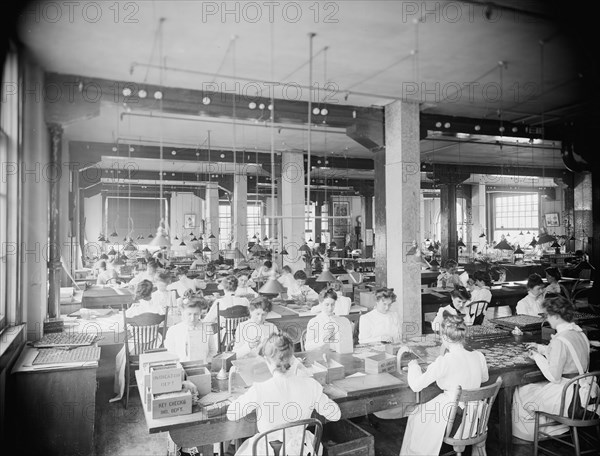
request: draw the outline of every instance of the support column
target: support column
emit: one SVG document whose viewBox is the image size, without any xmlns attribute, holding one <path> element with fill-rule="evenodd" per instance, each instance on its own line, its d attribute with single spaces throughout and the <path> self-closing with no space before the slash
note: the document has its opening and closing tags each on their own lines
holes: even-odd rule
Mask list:
<svg viewBox="0 0 600 456">
<path fill-rule="evenodd" d="M 205 197 L 206 199 L 206 212 L 207 222 L 205 239 L 209 248 L 213 251 L 208 255 L 211 261 L 218 258 L 219 244 L 219 191 L 216 183 L 208 183 L 206 187 Z M 216 237 L 212 239 L 210 237 L 211 234 Z"/>
<path fill-rule="evenodd" d="M 364 258 L 371 258 L 374 256 L 373 249 L 373 242 L 371 242 L 371 245 L 367 245 L 367 230 L 371 230 L 371 234 L 370 239 L 373 240 L 374 238 L 373 229 L 374 231 L 373 222 L 373 213 L 374 207 L 372 194 L 366 194 L 364 197 L 364 208 L 365 212 L 364 221 L 365 237 L 363 238 L 364 242 Z"/>
<path fill-rule="evenodd" d="M 471 190 L 472 212 L 472 219 L 473 223 L 472 228 L 472 234 L 471 241 L 472 245 L 477 246 L 479 252 L 481 252 L 486 242 L 486 237 L 478 237 L 485 231 L 486 223 L 486 206 L 487 202 L 486 195 L 486 187 L 485 183 L 473 184 Z"/>
<path fill-rule="evenodd" d="M 440 193 L 441 211 L 441 245 L 442 267 L 448 259 L 458 260 L 457 243 L 457 238 L 456 195 L 456 184 L 449 183 L 441 185 Z"/>
<path fill-rule="evenodd" d="M 322 221 L 321 217 L 322 213 L 322 200 L 318 199 L 316 204 L 315 207 L 315 237 L 314 239 L 315 243 L 318 243 L 321 237 L 322 227 Z"/>
<path fill-rule="evenodd" d="M 304 169 L 303 154 L 299 153 L 286 152 L 282 152 L 281 194 L 282 212 L 282 234 L 281 238 L 282 246 L 287 250 L 288 254 L 283 256 L 283 265 L 289 265 L 294 272 L 301 269 L 305 270 L 305 265 L 302 257 L 302 253 L 298 249 L 303 244 L 304 234 Z"/>
<path fill-rule="evenodd" d="M 247 207 L 248 203 L 247 196 L 247 188 L 248 184 L 246 175 L 237 171 L 234 177 L 234 186 L 232 205 L 233 224 L 232 228 L 234 240 L 233 248 L 237 247 L 247 257 L 247 245 L 248 241 L 247 228 Z"/>
<path fill-rule="evenodd" d="M 395 102 L 386 106 L 385 115 L 386 148 L 385 153 L 385 197 L 388 203 L 385 207 L 385 223 L 390 236 L 386 236 L 387 250 L 387 259 L 385 285 L 394 288 L 397 298 L 397 305 L 392 308 L 398 312 L 402 325 L 403 338 L 421 334 L 422 330 L 421 294 L 420 290 L 421 276 L 420 258 L 410 253 L 413 243 L 420 239 L 420 158 L 419 135 L 419 107 L 417 103 Z M 375 188 L 377 197 L 377 182 L 380 177 L 382 163 L 376 159 L 376 178 Z M 376 215 L 382 216 L 380 202 L 376 201 Z M 376 253 L 381 252 L 381 246 L 376 245 Z"/>
<path fill-rule="evenodd" d="M 60 314 L 61 261 L 60 260 L 61 244 L 59 223 L 60 219 L 60 180 L 53 179 L 50 183 L 50 207 L 49 240 L 50 244 L 49 249 L 49 259 L 48 263 L 49 275 L 49 285 L 48 318 L 58 318 Z M 62 138 L 63 130 L 61 125 L 57 124 L 49 124 L 48 128 L 50 135 L 51 163 L 55 169 L 60 169 L 61 165 L 62 147 Z"/>
<path fill-rule="evenodd" d="M 592 252 L 592 241 L 594 233 L 593 208 L 593 182 L 592 173 L 580 173 L 575 176 L 574 201 L 574 210 L 575 246 L 575 250 L 582 250 L 590 256 Z M 597 267 L 591 258 L 590 262 Z"/>
<path fill-rule="evenodd" d="M 440 202 L 441 246 L 442 266 L 448 259 L 458 260 L 456 202 L 457 185 L 470 178 L 470 174 L 461 171 L 458 166 L 447 165 L 441 169 L 437 168 L 430 177 L 440 186 Z"/>
</svg>

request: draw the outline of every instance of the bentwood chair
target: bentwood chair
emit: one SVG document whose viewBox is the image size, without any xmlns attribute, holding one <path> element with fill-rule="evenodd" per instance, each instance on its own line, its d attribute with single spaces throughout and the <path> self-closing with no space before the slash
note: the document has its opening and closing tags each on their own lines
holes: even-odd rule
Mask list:
<svg viewBox="0 0 600 456">
<path fill-rule="evenodd" d="M 257 435 L 252 445 L 252 456 L 313 456 L 317 454 L 321 441 L 323 425 L 318 419 L 312 418 L 303 420 L 287 423 Z M 289 440 L 297 436 L 301 432 L 301 439 L 299 447 L 291 443 L 297 440 Z M 315 430 L 309 431 L 309 427 Z"/>
<path fill-rule="evenodd" d="M 480 388 L 468 390 L 458 387 L 451 408 L 443 442 L 452 446 L 455 453 L 460 456 L 467 446 L 473 445 L 472 454 L 482 456 L 487 455 L 485 447 L 487 436 L 489 416 L 494 402 L 502 383 L 502 378 L 498 377 L 494 384 Z"/>
<path fill-rule="evenodd" d="M 125 337 L 125 357 L 126 361 L 125 366 L 125 408 L 127 408 L 129 399 L 129 389 L 138 385 L 131 382 L 131 375 L 135 368 L 139 367 L 139 355 L 145 353 L 161 349 L 163 345 L 166 334 L 167 324 L 167 314 L 163 315 L 152 313 L 145 313 L 129 318 L 128 318 L 123 310 L 124 319 Z M 168 307 L 166 311 L 168 314 Z"/>
<path fill-rule="evenodd" d="M 552 414 L 541 411 L 535 411 L 534 446 L 534 455 L 537 456 L 540 450 L 545 453 L 563 456 L 565 452 L 556 453 L 541 445 L 548 443 L 557 443 L 571 447 L 577 456 L 584 454 L 597 454 L 600 447 L 600 395 L 594 387 L 583 388 L 583 403 L 580 398 L 580 391 L 585 383 L 589 386 L 600 381 L 600 370 L 583 374 L 573 378 L 563 386 L 560 405 L 558 414 Z M 545 427 L 561 424 L 569 427 L 570 433 L 554 436 L 543 431 Z M 595 438 L 591 433 L 579 432 L 586 428 L 595 432 Z M 582 440 L 590 449 L 582 450 Z M 542 424 L 541 417 L 545 417 L 546 421 Z M 544 438 L 546 442 L 540 442 L 540 437 Z M 584 408 L 582 404 L 588 405 Z"/>
<path fill-rule="evenodd" d="M 466 310 L 473 322 L 472 325 L 480 325 L 483 323 L 485 316 L 485 312 L 490 302 L 483 300 L 479 300 L 468 304 L 466 307 Z"/>
<path fill-rule="evenodd" d="M 214 304 L 217 305 L 218 323 L 218 328 L 220 328 L 219 345 L 219 352 L 226 351 L 230 351 L 233 347 L 235 340 L 235 334 L 237 327 L 240 323 L 249 319 L 249 309 L 245 306 L 241 305 L 237 305 L 221 310 L 220 310 L 218 301 Z"/>
</svg>

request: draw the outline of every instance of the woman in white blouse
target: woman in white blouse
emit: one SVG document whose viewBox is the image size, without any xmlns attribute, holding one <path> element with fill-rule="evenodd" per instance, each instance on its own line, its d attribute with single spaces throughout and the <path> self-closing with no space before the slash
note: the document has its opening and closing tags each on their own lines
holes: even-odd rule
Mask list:
<svg viewBox="0 0 600 456">
<path fill-rule="evenodd" d="M 376 291 L 376 304 L 374 309 L 360 317 L 359 324 L 359 344 L 386 342 L 401 342 L 401 326 L 397 312 L 391 311 L 392 303 L 397 299 L 392 289 L 383 288 Z"/>
<path fill-rule="evenodd" d="M 315 350 L 327 346 L 332 343 L 338 342 L 337 338 L 344 334 L 352 339 L 352 326 L 348 319 L 334 314 L 336 303 L 338 297 L 336 293 L 333 289 L 327 289 L 323 295 L 322 300 L 319 306 L 320 310 L 317 316 L 313 318 L 308 322 L 306 335 L 305 350 Z"/>
<path fill-rule="evenodd" d="M 259 434 L 290 422 L 310 418 L 314 410 L 329 421 L 338 421 L 341 416 L 340 407 L 323 392 L 323 387 L 313 378 L 302 375 L 297 375 L 292 372 L 294 344 L 286 335 L 272 334 L 267 340 L 263 348 L 263 355 L 273 377 L 263 382 L 256 382 L 242 395 L 229 405 L 227 416 L 229 420 L 238 420 L 255 411 L 256 415 L 256 426 Z M 311 441 L 310 436 L 304 439 L 300 428 L 294 428 L 286 432 L 286 436 L 283 440 L 281 432 L 268 435 L 270 440 L 285 441 L 287 455 L 316 454 L 312 448 L 308 448 L 306 443 Z M 243 443 L 235 456 L 252 456 L 253 436 Z M 265 446 L 262 441 L 258 446 L 259 456 L 266 455 Z M 300 449 L 304 440 L 306 448 Z M 268 455 L 275 454 L 270 449 Z"/>
<path fill-rule="evenodd" d="M 222 287 L 224 291 L 224 295 L 213 303 L 205 319 L 205 322 L 210 323 L 216 323 L 218 318 L 217 305 L 218 304 L 220 312 L 221 311 L 234 306 L 243 306 L 248 307 L 249 303 L 248 299 L 244 297 L 234 296 L 238 286 L 238 280 L 236 276 L 231 275 L 224 278 L 221 283 Z"/>
<path fill-rule="evenodd" d="M 590 346 L 589 341 L 579 326 L 572 322 L 575 309 L 569 301 L 561 295 L 544 300 L 543 308 L 551 327 L 557 331 L 548 345 L 534 344 L 529 345 L 529 357 L 534 360 L 547 381 L 525 385 L 517 388 L 513 397 L 513 418 L 512 433 L 515 437 L 529 441 L 534 440 L 535 410 L 543 411 L 551 414 L 559 414 L 560 410 L 561 394 L 565 383 L 575 375 L 584 373 L 588 370 L 590 358 Z M 544 432 L 554 436 L 567 432 L 569 428 L 563 425 L 543 427 Z M 540 425 L 548 422 L 542 415 Z M 570 404 L 565 404 L 567 410 Z M 569 401 L 571 396 L 567 395 Z"/>
<path fill-rule="evenodd" d="M 237 358 L 251 357 L 258 356 L 259 350 L 270 335 L 278 332 L 277 327 L 272 323 L 265 321 L 267 314 L 271 311 L 272 305 L 271 301 L 267 297 L 259 296 L 252 300 L 249 305 L 250 315 L 250 319 L 239 324 L 235 333 L 235 341 L 233 350 L 236 354 Z"/>
<path fill-rule="evenodd" d="M 254 282 L 249 279 L 249 275 L 246 271 L 237 273 L 238 283 L 237 288 L 235 292 L 235 296 L 240 296 L 245 297 L 251 300 L 257 297 L 259 294 L 250 287 L 255 286 Z"/>
<path fill-rule="evenodd" d="M 409 415 L 400 453 L 400 455 L 437 455 L 440 451 L 448 418 L 448 413 L 444 413 L 452 401 L 452 393 L 459 385 L 464 389 L 473 389 L 478 388 L 489 379 L 487 364 L 484 355 L 477 351 L 468 351 L 463 347 L 466 336 L 466 325 L 462 316 L 448 314 L 441 323 L 441 335 L 443 343 L 447 350 L 444 355 L 438 357 L 423 373 L 417 360 L 410 361 L 408 367 L 408 384 L 413 391 L 419 392 L 434 382 L 444 392 L 428 402 L 420 405 Z"/>
<path fill-rule="evenodd" d="M 516 309 L 516 313 L 520 315 L 525 315 L 538 316 L 543 312 L 542 308 L 544 284 L 540 275 L 534 273 L 529 276 L 527 283 L 528 294 L 517 303 Z"/>
</svg>

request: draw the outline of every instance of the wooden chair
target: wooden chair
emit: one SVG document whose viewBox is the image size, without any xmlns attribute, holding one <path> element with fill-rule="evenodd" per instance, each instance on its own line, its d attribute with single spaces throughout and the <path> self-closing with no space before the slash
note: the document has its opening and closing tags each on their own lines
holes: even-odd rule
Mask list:
<svg viewBox="0 0 600 456">
<path fill-rule="evenodd" d="M 485 445 L 487 437 L 489 416 L 494 402 L 502 383 L 502 378 L 498 377 L 494 384 L 471 390 L 464 390 L 459 387 L 456 391 L 456 395 L 451 408 L 443 442 L 453 447 L 455 453 L 460 456 L 467 446 L 474 445 L 473 454 L 486 455 Z M 463 405 L 462 409 L 459 405 Z"/>
<path fill-rule="evenodd" d="M 480 325 L 483 323 L 485 316 L 485 312 L 490 302 L 483 300 L 478 300 L 480 301 L 475 301 L 471 303 L 466 306 L 466 310 L 469 315 L 473 321 L 473 325 Z"/>
<path fill-rule="evenodd" d="M 162 348 L 166 334 L 167 324 L 166 326 L 168 309 L 166 314 L 162 315 L 151 313 L 144 313 L 134 317 L 128 318 L 123 310 L 125 334 L 125 355 L 126 359 L 125 370 L 125 408 L 127 408 L 129 399 L 129 389 L 138 385 L 131 382 L 132 368 L 139 368 L 139 355 Z"/>
<path fill-rule="evenodd" d="M 317 450 L 321 442 L 322 432 L 322 423 L 317 419 L 311 418 L 282 425 L 257 435 L 252 445 L 252 456 L 270 455 L 277 456 L 305 456 L 317 454 Z M 300 449 L 300 453 L 297 453 L 298 449 L 294 448 L 294 453 L 288 453 L 286 448 L 287 438 L 290 430 L 296 428 L 301 428 L 302 438 Z M 307 428 L 315 426 L 311 442 L 306 441 L 307 433 Z M 272 440 L 268 437 L 274 434 L 283 439 Z M 308 442 L 310 446 L 304 446 Z"/>
<path fill-rule="evenodd" d="M 583 374 L 573 378 L 563 386 L 560 405 L 559 414 L 552 414 L 541 411 L 535 411 L 534 446 L 534 455 L 537 456 L 539 450 L 554 455 L 563 455 L 565 452 L 555 453 L 546 448 L 540 446 L 539 436 L 547 438 L 549 442 L 559 442 L 574 449 L 577 456 L 584 454 L 597 454 L 600 446 L 600 419 L 598 415 L 600 411 L 600 393 L 595 398 L 591 398 L 592 388 L 587 392 L 584 403 L 588 404 L 588 408 L 578 407 L 580 403 L 567 405 L 568 401 L 573 402 L 572 398 L 579 396 L 581 385 L 585 382 L 591 383 L 594 378 L 597 384 L 600 380 L 600 370 Z M 550 435 L 542 431 L 544 427 L 561 424 L 569 427 L 570 432 L 557 436 Z M 579 433 L 579 428 L 595 428 L 597 440 L 583 433 Z M 582 451 L 580 439 L 591 445 L 591 449 Z M 549 421 L 545 423 L 540 423 L 540 416 L 546 417 Z"/>
<path fill-rule="evenodd" d="M 218 301 L 217 303 L 216 301 L 218 318 L 218 328 L 220 328 L 219 344 L 218 348 L 219 352 L 226 351 L 230 351 L 233 347 L 235 340 L 235 331 L 240 323 L 249 319 L 249 309 L 245 306 L 241 305 L 237 305 L 221 310 L 220 310 Z"/>
<path fill-rule="evenodd" d="M 300 340 L 300 344 L 301 352 L 305 352 L 305 345 L 307 333 L 307 329 L 304 329 L 301 333 Z"/>
</svg>

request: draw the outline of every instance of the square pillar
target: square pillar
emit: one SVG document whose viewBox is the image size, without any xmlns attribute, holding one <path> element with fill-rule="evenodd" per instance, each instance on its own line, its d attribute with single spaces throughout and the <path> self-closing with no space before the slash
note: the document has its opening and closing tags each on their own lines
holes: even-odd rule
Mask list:
<svg viewBox="0 0 600 456">
<path fill-rule="evenodd" d="M 206 203 L 206 227 L 205 240 L 208 246 L 212 251 L 208 256 L 210 260 L 217 259 L 220 246 L 219 243 L 219 192 L 217 184 L 212 182 L 207 184 L 205 193 Z M 211 234 L 215 236 L 212 240 L 210 237 Z"/>
<path fill-rule="evenodd" d="M 302 257 L 302 253 L 298 250 L 303 243 L 304 237 L 305 198 L 304 193 L 304 165 L 302 153 L 282 152 L 281 195 L 282 230 L 280 242 L 287 251 L 289 255 L 283 255 L 283 265 L 289 265 L 294 272 L 300 269 L 305 270 L 305 265 Z"/>
<path fill-rule="evenodd" d="M 395 102 L 385 107 L 385 195 L 387 202 L 385 209 L 386 241 L 386 275 L 384 284 L 394 289 L 397 296 L 397 305 L 394 309 L 398 312 L 402 325 L 403 338 L 422 334 L 421 293 L 421 259 L 411 251 L 415 242 L 421 238 L 420 229 L 420 212 L 421 208 L 420 177 L 419 116 L 419 107 L 418 103 Z M 376 181 L 379 177 L 378 172 L 381 168 L 376 166 Z M 378 210 L 375 214 L 380 216 L 382 211 Z M 380 247 L 376 246 L 376 252 L 380 252 Z"/>
<path fill-rule="evenodd" d="M 232 224 L 232 230 L 234 242 L 233 248 L 237 247 L 247 257 L 247 244 L 248 240 L 247 229 L 247 206 L 248 202 L 247 197 L 247 188 L 248 184 L 246 174 L 240 173 L 236 173 L 234 176 L 233 196 L 232 205 Z"/>
</svg>

